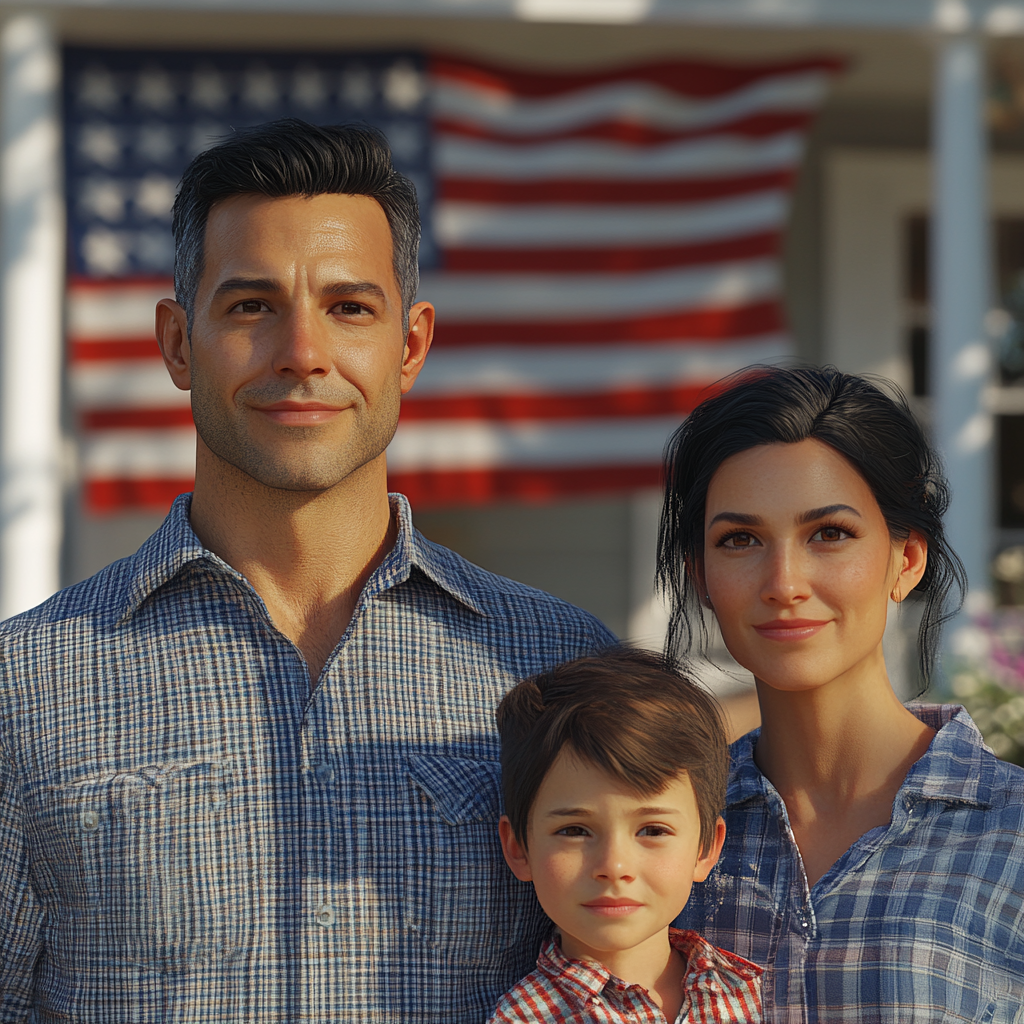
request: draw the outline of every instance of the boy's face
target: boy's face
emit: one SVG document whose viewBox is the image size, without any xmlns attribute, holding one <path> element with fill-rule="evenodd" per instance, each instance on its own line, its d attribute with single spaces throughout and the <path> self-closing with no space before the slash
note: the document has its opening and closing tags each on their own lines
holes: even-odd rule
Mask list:
<svg viewBox="0 0 1024 1024">
<path fill-rule="evenodd" d="M 562 933 L 562 950 L 569 957 L 589 957 L 602 962 L 610 955 L 651 943 L 652 947 L 665 945 L 668 926 L 686 904 L 693 881 L 703 881 L 717 861 L 725 834 L 724 822 L 719 817 L 715 840 L 707 854 L 701 856 L 698 806 L 689 778 L 683 773 L 655 796 L 637 797 L 607 773 L 562 751 L 542 782 L 528 820 L 528 852 L 514 839 L 508 819 L 503 817 L 500 830 L 506 861 L 519 879 L 532 881 L 541 906 Z"/>
</svg>

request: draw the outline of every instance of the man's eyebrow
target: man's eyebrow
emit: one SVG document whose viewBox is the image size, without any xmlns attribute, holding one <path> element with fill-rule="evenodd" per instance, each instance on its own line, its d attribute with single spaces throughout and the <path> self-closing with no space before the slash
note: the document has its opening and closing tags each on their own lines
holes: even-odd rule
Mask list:
<svg viewBox="0 0 1024 1024">
<path fill-rule="evenodd" d="M 858 518 L 863 518 L 858 510 L 848 505 L 838 503 L 808 510 L 800 516 L 800 523 L 807 523 L 836 514 L 840 512 L 847 512 L 852 514 Z"/>
<path fill-rule="evenodd" d="M 282 287 L 281 283 L 275 280 L 266 278 L 245 278 L 238 277 L 226 279 L 215 290 L 215 296 L 238 291 L 267 292 L 280 291 Z"/>
<path fill-rule="evenodd" d="M 386 301 L 387 297 L 383 289 L 377 284 L 370 282 L 355 282 L 342 281 L 328 283 L 322 288 L 321 293 L 326 296 L 363 295 L 372 295 Z"/>
</svg>

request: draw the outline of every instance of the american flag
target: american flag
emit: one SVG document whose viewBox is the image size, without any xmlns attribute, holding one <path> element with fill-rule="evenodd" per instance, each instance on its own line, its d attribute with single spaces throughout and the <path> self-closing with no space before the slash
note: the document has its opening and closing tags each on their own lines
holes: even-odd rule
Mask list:
<svg viewBox="0 0 1024 1024">
<path fill-rule="evenodd" d="M 65 52 L 65 92 L 70 261 L 68 296 L 69 380 L 78 433 L 85 503 L 93 512 L 166 507 L 174 495 L 191 487 L 195 443 L 187 396 L 169 384 L 153 340 L 153 306 L 171 290 L 169 212 L 177 178 L 191 156 L 234 127 L 291 114 L 324 124 L 363 119 L 386 130 L 399 168 L 417 183 L 425 225 L 420 296 L 438 306 L 436 343 L 416 387 L 403 403 L 399 428 L 388 454 L 390 483 L 422 506 L 627 490 L 657 483 L 664 440 L 710 383 L 745 364 L 781 359 L 790 352 L 781 309 L 780 244 L 807 128 L 839 63 L 825 58 L 755 66 L 672 61 L 598 73 L 558 74 L 509 70 L 420 53 L 296 54 L 149 53 L 74 48 Z"/>
</svg>

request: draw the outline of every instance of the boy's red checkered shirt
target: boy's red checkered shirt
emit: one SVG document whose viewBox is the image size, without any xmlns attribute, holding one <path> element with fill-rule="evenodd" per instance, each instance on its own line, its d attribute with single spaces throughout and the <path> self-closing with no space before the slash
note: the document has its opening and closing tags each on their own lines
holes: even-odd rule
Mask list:
<svg viewBox="0 0 1024 1024">
<path fill-rule="evenodd" d="M 566 958 L 553 935 L 545 942 L 534 970 L 503 996 L 487 1024 L 579 1024 L 584 1021 L 599 1024 L 670 1024 L 642 986 L 625 984 L 597 962 Z M 762 1024 L 760 981 L 762 969 L 739 956 L 713 946 L 694 931 L 668 930 L 671 943 L 688 964 L 682 983 L 684 1003 L 674 1024 Z"/>
</svg>

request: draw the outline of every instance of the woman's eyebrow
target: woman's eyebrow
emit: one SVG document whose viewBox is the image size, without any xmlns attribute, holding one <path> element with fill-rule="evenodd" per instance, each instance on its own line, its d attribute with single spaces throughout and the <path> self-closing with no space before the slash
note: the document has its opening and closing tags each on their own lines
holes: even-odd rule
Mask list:
<svg viewBox="0 0 1024 1024">
<path fill-rule="evenodd" d="M 800 517 L 800 523 L 808 523 L 841 512 L 848 512 L 859 518 L 863 518 L 857 509 L 845 504 L 834 504 L 811 509 L 803 513 Z"/>
<path fill-rule="evenodd" d="M 752 526 L 758 526 L 763 525 L 763 519 L 759 516 L 751 514 L 728 511 L 719 513 L 712 518 L 708 524 L 709 528 L 718 522 L 723 521 L 739 525 Z"/>
</svg>

